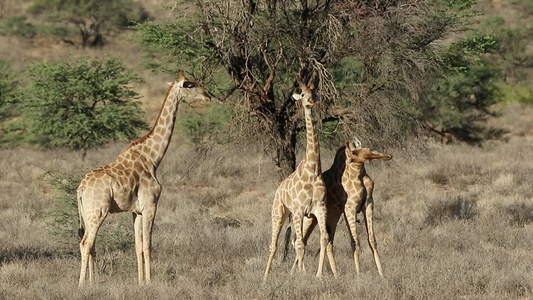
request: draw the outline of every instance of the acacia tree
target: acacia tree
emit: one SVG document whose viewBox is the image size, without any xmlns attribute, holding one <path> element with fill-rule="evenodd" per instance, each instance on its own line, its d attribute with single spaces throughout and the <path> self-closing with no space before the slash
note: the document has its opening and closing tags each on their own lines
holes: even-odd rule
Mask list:
<svg viewBox="0 0 533 300">
<path fill-rule="evenodd" d="M 125 67 L 119 60 L 113 57 L 101 59 L 79 59 L 75 62 L 63 61 L 33 64 L 27 68 L 28 85 L 21 89 L 17 105 L 17 109 L 23 118 L 22 123 L 28 141 L 37 143 L 47 147 L 67 147 L 81 150 L 84 158 L 87 149 L 105 144 L 109 142 L 123 138 L 130 140 L 137 137 L 140 130 L 147 129 L 146 123 L 142 120 L 143 112 L 139 107 L 138 96 L 128 85 L 133 82 L 140 82 L 140 78 Z"/>
<path fill-rule="evenodd" d="M 110 31 L 114 27 L 123 27 L 134 21 L 137 22 L 147 19 L 147 14 L 139 3 L 129 0 L 116 0 L 112 1 L 104 0 L 57 0 L 53 1 L 43 0 L 37 0 L 28 8 L 29 12 L 36 14 L 46 14 L 48 19 L 53 22 L 70 24 L 75 26 L 78 30 L 80 34 L 82 47 L 91 46 L 101 46 L 104 42 L 104 34 Z M 69 40 L 64 41 L 74 44 L 75 43 Z"/>
<path fill-rule="evenodd" d="M 314 0 L 273 0 L 267 1 L 247 0 L 200 0 L 194 13 L 181 14 L 174 10 L 175 16 L 170 22 L 150 22 L 138 25 L 136 38 L 144 46 L 161 51 L 172 61 L 188 65 L 196 77 L 214 85 L 223 70 L 233 84 L 223 87 L 223 102 L 234 106 L 238 120 L 247 124 L 239 128 L 246 133 L 266 132 L 267 139 L 276 150 L 275 162 L 282 178 L 295 169 L 297 136 L 300 129 L 298 112 L 291 97 L 299 81 L 309 84 L 315 83 L 323 100 L 319 108 L 322 121 L 334 123 L 337 136 L 350 137 L 355 133 L 363 137 L 370 145 L 380 143 L 401 145 L 406 137 L 418 134 L 420 129 L 416 112 L 430 85 L 430 80 L 441 66 L 433 42 L 443 39 L 450 31 L 462 26 L 473 0 L 374 0 L 352 1 Z M 235 91 L 239 91 L 239 97 L 228 97 Z"/>
</svg>

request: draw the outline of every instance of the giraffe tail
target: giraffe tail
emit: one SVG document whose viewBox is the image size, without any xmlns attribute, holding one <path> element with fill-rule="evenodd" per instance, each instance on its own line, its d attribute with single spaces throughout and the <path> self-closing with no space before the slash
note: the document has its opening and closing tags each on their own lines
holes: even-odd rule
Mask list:
<svg viewBox="0 0 533 300">
<path fill-rule="evenodd" d="M 85 231 L 83 217 L 82 210 L 83 212 L 82 201 L 82 190 L 78 188 L 77 192 L 78 210 L 79 220 L 79 224 L 78 233 L 80 240 L 82 239 L 85 233 Z"/>
</svg>

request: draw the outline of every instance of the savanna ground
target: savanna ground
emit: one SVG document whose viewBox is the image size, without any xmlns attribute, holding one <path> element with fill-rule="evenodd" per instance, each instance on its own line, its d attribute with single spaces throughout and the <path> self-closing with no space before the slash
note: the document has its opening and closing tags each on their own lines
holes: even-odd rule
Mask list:
<svg viewBox="0 0 533 300">
<path fill-rule="evenodd" d="M 327 265 L 323 278 L 316 278 L 318 235 L 314 232 L 306 253 L 307 274 L 289 274 L 293 254 L 283 263 L 279 252 L 267 284 L 261 282 L 267 258 L 270 238 L 270 209 L 277 183 L 276 171 L 268 156 L 259 155 L 252 149 L 215 148 L 204 157 L 200 156 L 181 138 L 175 138 L 159 170 L 159 177 L 164 188 L 155 224 L 153 244 L 153 283 L 138 287 L 130 214 L 109 215 L 97 241 L 98 260 L 96 284 L 78 289 L 79 263 L 78 239 L 75 229 L 54 234 L 53 214 L 59 209 L 70 209 L 73 224 L 77 225 L 75 207 L 61 206 L 57 193 L 46 180 L 48 171 L 76 174 L 114 160 L 125 144 L 119 144 L 88 153 L 86 160 L 82 162 L 78 153 L 66 151 L 46 151 L 24 148 L 0 151 L 0 299 L 319 299 L 529 299 L 533 297 L 533 261 L 530 256 L 533 245 L 533 156 L 531 152 L 533 141 L 532 107 L 504 106 L 505 115 L 494 122 L 510 130 L 507 141 L 496 141 L 477 148 L 461 145 L 434 145 L 425 153 L 402 154 L 392 149 L 383 149 L 396 156 L 391 162 L 374 162 L 367 167 L 376 182 L 376 203 L 375 223 L 385 278 L 379 278 L 368 246 L 364 226 L 358 224 L 362 239 L 362 274 L 356 276 L 345 224 L 341 224 L 336 237 L 335 251 L 341 277 L 334 279 Z M 327 169 L 331 164 L 333 152 L 324 150 L 323 165 Z"/>
<path fill-rule="evenodd" d="M 177 132 L 158 172 L 163 189 L 156 218 L 153 239 L 152 283 L 141 287 L 137 285 L 137 271 L 133 243 L 133 231 L 130 214 L 109 215 L 97 239 L 97 278 L 95 284 L 78 289 L 79 258 L 75 198 L 64 199 L 51 180 L 56 178 L 63 187 L 74 187 L 78 184 L 57 176 L 71 174 L 76 177 L 91 169 L 113 161 L 127 143 L 119 143 L 89 152 L 83 162 L 79 153 L 65 150 L 45 150 L 29 147 L 0 150 L 0 299 L 400 299 L 533 299 L 533 162 L 533 107 L 516 104 L 501 107 L 504 116 L 491 122 L 510 131 L 504 140 L 488 142 L 481 147 L 431 144 L 426 151 L 407 152 L 399 149 L 375 149 L 393 154 L 394 158 L 391 162 L 374 162 L 367 167 L 375 182 L 375 227 L 385 278 L 380 278 L 374 264 L 363 223 L 357 224 L 362 243 L 361 274 L 356 276 L 345 223 L 341 221 L 335 240 L 335 251 L 340 277 L 334 280 L 326 262 L 323 278 L 316 278 L 318 242 L 318 231 L 312 236 L 305 257 L 307 274 L 289 274 L 294 255 L 290 253 L 287 261 L 281 262 L 281 250 L 277 255 L 267 283 L 262 285 L 262 277 L 268 256 L 271 226 L 270 212 L 279 177 L 270 157 L 257 149 L 216 145 L 211 151 L 198 153 L 187 139 Z M 0 53 L 18 69 L 30 61 L 53 60 L 72 51 L 63 45 L 37 39 L 30 41 L 1 36 Z M 142 71 L 146 82 L 134 88 L 142 96 L 148 123 L 152 125 L 163 99 L 167 77 Z M 104 52 L 117 55 L 135 69 L 140 53 L 124 38 L 109 39 Z M 323 170 L 330 167 L 335 149 L 322 149 Z M 101 55 L 102 50 L 78 49 L 76 55 Z"/>
</svg>

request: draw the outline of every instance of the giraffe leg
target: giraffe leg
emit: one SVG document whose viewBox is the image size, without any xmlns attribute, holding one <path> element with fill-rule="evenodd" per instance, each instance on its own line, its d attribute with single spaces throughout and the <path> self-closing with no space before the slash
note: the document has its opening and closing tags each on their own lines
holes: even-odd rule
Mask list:
<svg viewBox="0 0 533 300">
<path fill-rule="evenodd" d="M 329 239 L 328 246 L 327 244 L 327 248 L 328 262 L 329 260 L 331 270 L 335 277 L 336 278 L 338 277 L 338 273 L 336 263 L 334 258 L 333 249 L 333 245 L 336 229 L 340 215 L 341 214 L 331 214 L 330 216 L 329 212 L 328 212 L 326 220 L 326 227 Z"/>
<path fill-rule="evenodd" d="M 327 218 L 326 209 L 324 205 L 320 202 L 317 206 L 317 210 L 316 217 L 320 232 L 320 242 L 321 246 L 319 260 L 319 264 L 316 276 L 319 277 L 322 275 L 323 265 L 325 254 L 327 251 L 328 260 L 332 271 L 335 277 L 337 277 L 337 269 L 336 264 L 333 253 L 333 235 L 330 235 L 330 231 L 335 228 L 329 228 L 327 224 Z"/>
<path fill-rule="evenodd" d="M 81 266 L 79 282 L 79 286 L 81 286 L 85 283 L 88 265 L 88 263 L 89 251 L 84 250 L 87 248 L 85 246 L 87 238 L 87 233 L 85 233 L 80 244 L 81 262 Z"/>
<path fill-rule="evenodd" d="M 272 262 L 277 250 L 277 243 L 280 232 L 283 224 L 287 218 L 288 214 L 284 206 L 276 201 L 274 201 L 272 212 L 272 236 L 271 243 L 269 249 L 269 257 L 264 275 L 263 282 L 265 283 L 269 272 L 271 267 Z M 275 204 L 278 203 L 278 205 Z"/>
<path fill-rule="evenodd" d="M 133 218 L 134 229 L 135 241 L 135 249 L 137 261 L 138 273 L 138 282 L 140 286 L 144 280 L 143 261 L 143 249 L 142 226 L 142 222 L 143 216 L 132 212 Z"/>
<path fill-rule="evenodd" d="M 311 234 L 318 223 L 316 218 L 317 217 L 313 216 L 310 218 L 304 218 L 303 223 L 303 239 L 304 245 L 307 245 L 308 240 Z"/>
<path fill-rule="evenodd" d="M 88 259 L 89 275 L 89 282 L 92 284 L 94 281 L 94 262 L 96 258 L 96 254 L 95 243 L 93 243 L 93 245 L 90 250 Z"/>
<path fill-rule="evenodd" d="M 365 225 L 366 223 L 369 244 L 373 253 L 374 258 L 379 275 L 383 278 L 383 274 L 380 259 L 377 248 L 377 244 L 374 233 L 373 226 L 373 201 L 370 197 L 369 201 L 367 201 L 365 210 L 364 211 Z"/>
<path fill-rule="evenodd" d="M 156 207 L 155 205 L 149 209 L 145 208 L 143 211 L 142 224 L 143 229 L 142 232 L 143 236 L 142 237 L 143 241 L 142 245 L 143 249 L 144 260 L 145 274 L 146 281 L 148 284 L 151 280 L 151 239 L 153 228 L 154 220 L 156 212 Z"/>
<path fill-rule="evenodd" d="M 86 222 L 86 226 L 84 235 L 80 243 L 81 263 L 80 277 L 79 284 L 80 286 L 84 284 L 86 279 L 87 269 L 89 269 L 89 279 L 92 284 L 94 277 L 94 256 L 96 255 L 95 248 L 95 242 L 97 233 L 99 228 L 106 217 L 109 209 L 102 209 L 96 219 L 96 223 L 92 223 Z"/>
<path fill-rule="evenodd" d="M 303 262 L 305 251 L 305 246 L 303 240 L 302 226 L 303 220 L 303 215 L 297 213 L 293 215 L 293 223 L 294 225 L 296 238 L 294 247 L 296 254 L 296 259 L 291 270 L 291 274 L 293 274 L 297 263 L 299 271 L 306 272 L 304 262 Z"/>
<path fill-rule="evenodd" d="M 306 246 L 309 238 L 312 232 L 318 223 L 317 222 L 316 218 L 313 214 L 310 218 L 306 217 L 303 218 L 303 224 L 302 228 L 303 234 L 302 232 L 304 246 Z M 298 261 L 297 257 L 296 256 L 293 265 L 294 269 Z M 292 240 L 293 248 L 294 248 L 295 243 L 296 235 L 293 236 L 294 240 Z"/>
<path fill-rule="evenodd" d="M 347 204 L 345 208 L 345 213 L 346 223 L 347 223 L 351 233 L 352 239 L 352 240 L 355 244 L 354 255 L 354 259 L 356 271 L 357 274 L 360 274 L 360 266 L 359 262 L 360 250 L 360 245 L 359 240 L 356 229 L 356 208 L 354 207 L 349 207 Z"/>
</svg>

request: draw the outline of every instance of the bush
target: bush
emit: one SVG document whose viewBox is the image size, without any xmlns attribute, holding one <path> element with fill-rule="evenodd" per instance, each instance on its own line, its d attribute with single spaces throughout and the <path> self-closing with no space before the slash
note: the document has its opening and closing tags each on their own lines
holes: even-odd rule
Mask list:
<svg viewBox="0 0 533 300">
<path fill-rule="evenodd" d="M 516 203 L 518 204 L 508 206 L 504 208 L 504 212 L 509 216 L 509 223 L 514 226 L 522 227 L 528 224 L 533 223 L 533 205 L 525 203 Z"/>
<path fill-rule="evenodd" d="M 140 78 L 127 70 L 123 64 L 114 58 L 100 58 L 92 60 L 80 59 L 75 62 L 66 61 L 34 64 L 27 69 L 29 83 L 21 92 L 20 102 L 17 107 L 23 117 L 23 124 L 27 141 L 37 143 L 47 147 L 68 147 L 74 149 L 81 149 L 84 156 L 87 149 L 103 145 L 109 142 L 124 139 L 130 140 L 136 138 L 141 129 L 147 129 L 147 124 L 142 120 L 143 112 L 139 107 L 138 96 L 128 85 L 132 82 L 141 82 Z"/>
<path fill-rule="evenodd" d="M 451 220 L 471 220 L 476 218 L 478 214 L 477 201 L 473 200 L 464 199 L 460 196 L 456 196 L 455 198 L 447 198 L 439 201 L 428 208 L 427 214 L 426 218 L 425 223 L 429 225 L 436 225 L 444 221 Z"/>
<path fill-rule="evenodd" d="M 26 17 L 22 16 L 6 16 L 0 19 L 0 35 L 13 35 L 26 38 L 33 38 L 37 33 L 37 29 L 33 24 L 26 22 Z"/>
</svg>

